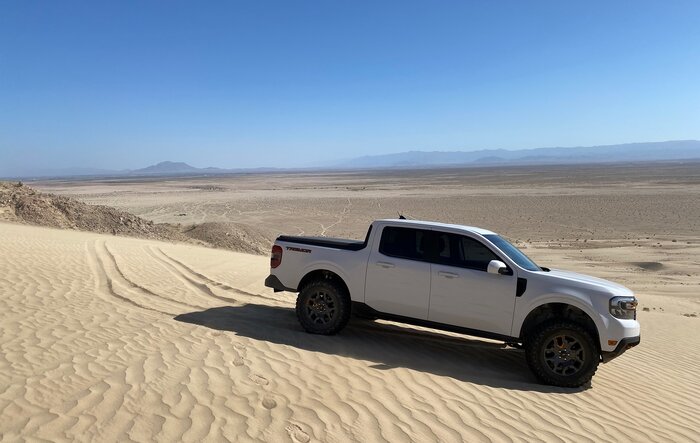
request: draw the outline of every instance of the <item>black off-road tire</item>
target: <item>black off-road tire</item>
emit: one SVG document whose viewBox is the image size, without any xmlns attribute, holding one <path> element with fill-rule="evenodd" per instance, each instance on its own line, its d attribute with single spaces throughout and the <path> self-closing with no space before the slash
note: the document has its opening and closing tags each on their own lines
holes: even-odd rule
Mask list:
<svg viewBox="0 0 700 443">
<path fill-rule="evenodd" d="M 600 354 L 597 343 L 591 333 L 584 327 L 574 322 L 566 320 L 554 320 L 544 323 L 536 328 L 525 341 L 526 360 L 535 377 L 542 383 L 559 387 L 576 388 L 589 383 L 596 371 L 600 360 Z"/>
<path fill-rule="evenodd" d="M 345 289 L 329 280 L 317 280 L 306 285 L 298 295 L 296 305 L 296 315 L 302 327 L 309 333 L 327 335 L 334 335 L 344 328 L 349 320 L 351 312 L 351 304 L 349 295 Z"/>
</svg>

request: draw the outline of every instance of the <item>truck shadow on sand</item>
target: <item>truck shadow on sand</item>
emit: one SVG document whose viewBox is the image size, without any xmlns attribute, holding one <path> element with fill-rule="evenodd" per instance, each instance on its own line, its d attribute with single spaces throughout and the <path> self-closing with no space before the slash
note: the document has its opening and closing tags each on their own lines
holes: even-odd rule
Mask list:
<svg viewBox="0 0 700 443">
<path fill-rule="evenodd" d="M 368 367 L 378 370 L 390 370 L 394 368 L 403 368 L 450 377 L 456 380 L 488 386 L 523 391 L 569 394 L 580 392 L 590 386 L 577 389 L 567 389 L 537 384 L 526 363 L 523 351 L 507 347 L 499 343 L 464 337 L 464 338 L 392 323 L 353 318 L 342 332 L 334 336 L 324 336 L 309 334 L 302 330 L 292 309 L 254 304 L 240 306 L 226 306 L 178 315 L 174 319 L 181 322 L 202 326 L 221 331 L 230 331 L 247 338 L 295 347 L 299 349 L 372 362 Z"/>
</svg>

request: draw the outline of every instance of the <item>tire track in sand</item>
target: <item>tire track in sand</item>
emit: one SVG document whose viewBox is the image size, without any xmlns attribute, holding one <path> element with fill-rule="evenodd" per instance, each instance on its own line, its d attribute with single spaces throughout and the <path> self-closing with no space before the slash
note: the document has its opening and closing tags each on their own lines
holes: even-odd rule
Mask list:
<svg viewBox="0 0 700 443">
<path fill-rule="evenodd" d="M 347 198 L 347 203 L 340 214 L 337 216 L 337 220 L 333 223 L 326 227 L 325 225 L 318 223 L 321 225 L 322 231 L 320 234 L 321 237 L 325 237 L 327 231 L 336 226 L 342 222 L 349 211 L 352 205 L 350 198 Z"/>
<path fill-rule="evenodd" d="M 195 305 L 170 298 L 156 293 L 129 279 L 118 266 L 116 258 L 107 246 L 106 242 L 102 241 L 101 245 L 104 250 L 105 256 L 108 260 L 110 266 L 116 272 L 116 276 L 121 283 L 133 291 L 147 297 L 154 297 L 169 303 L 183 306 L 188 308 L 199 309 L 207 309 L 207 306 Z"/>
<path fill-rule="evenodd" d="M 183 275 L 188 274 L 193 278 L 188 280 L 196 279 L 200 280 L 200 284 L 204 284 L 210 290 L 209 286 L 211 286 L 241 295 L 252 297 L 269 299 L 272 300 L 279 301 L 277 298 L 269 297 L 263 295 L 250 292 L 237 288 L 231 286 L 213 279 L 193 269 L 187 265 L 167 254 L 161 248 L 154 248 L 153 250 L 161 254 L 163 259 L 169 261 L 171 265 L 178 268 Z"/>
<path fill-rule="evenodd" d="M 177 278 L 185 284 L 200 294 L 229 303 L 238 305 L 241 303 L 235 299 L 215 294 L 207 284 L 197 280 L 196 276 L 188 271 L 187 269 L 177 265 L 167 256 L 158 249 L 150 246 L 145 249 L 157 262 L 172 273 Z"/>
<path fill-rule="evenodd" d="M 86 244 L 87 260 L 89 265 L 95 278 L 96 284 L 96 289 L 108 299 L 116 299 L 133 307 L 157 313 L 158 314 L 173 315 L 173 314 L 140 304 L 135 301 L 116 292 L 114 288 L 114 281 L 107 271 L 103 260 L 97 251 L 96 242 Z"/>
</svg>

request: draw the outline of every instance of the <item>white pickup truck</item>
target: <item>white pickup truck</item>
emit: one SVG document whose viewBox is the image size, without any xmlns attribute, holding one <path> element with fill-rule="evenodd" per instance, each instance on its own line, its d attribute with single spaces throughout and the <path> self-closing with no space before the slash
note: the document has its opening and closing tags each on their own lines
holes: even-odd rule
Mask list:
<svg viewBox="0 0 700 443">
<path fill-rule="evenodd" d="M 607 362 L 640 342 L 640 326 L 636 319 L 637 300 L 628 288 L 608 281 L 576 273 L 540 267 L 505 239 L 488 230 L 466 226 L 398 219 L 373 221 L 364 241 L 311 237 L 279 236 L 272 247 L 271 273 L 264 283 L 276 291 L 299 292 L 296 305 L 296 314 L 303 328 L 310 333 L 331 335 L 339 332 L 347 323 L 352 313 L 362 317 L 384 319 L 499 340 L 525 350 L 527 363 L 539 381 L 556 386 L 577 387 L 590 381 L 600 362 Z"/>
</svg>

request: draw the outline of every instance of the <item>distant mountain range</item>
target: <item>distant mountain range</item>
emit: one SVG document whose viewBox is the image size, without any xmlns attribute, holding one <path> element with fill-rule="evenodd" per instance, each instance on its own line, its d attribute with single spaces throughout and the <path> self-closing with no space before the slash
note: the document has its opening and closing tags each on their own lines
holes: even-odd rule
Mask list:
<svg viewBox="0 0 700 443">
<path fill-rule="evenodd" d="M 276 169 L 272 168 L 242 169 L 227 169 L 211 167 L 201 168 L 194 167 L 186 163 L 182 162 L 165 161 L 143 168 L 131 170 L 116 170 L 89 168 L 39 169 L 21 172 L 17 174 L 8 174 L 3 177 L 10 178 L 22 178 L 26 179 L 49 178 L 72 177 L 127 177 L 132 176 L 136 177 L 153 176 L 186 176 L 209 175 L 225 174 L 245 172 L 270 171 Z"/>
<path fill-rule="evenodd" d="M 636 143 L 587 147 L 577 147 L 565 148 L 559 147 L 516 150 L 492 149 L 448 152 L 444 151 L 414 151 L 391 154 L 362 157 L 328 164 L 324 167 L 302 168 L 307 170 L 350 169 L 400 169 L 454 167 L 463 167 L 523 165 L 571 164 L 658 161 L 691 160 L 700 160 L 700 141 L 694 140 Z M 21 178 L 94 177 L 163 176 L 185 176 L 227 174 L 245 172 L 264 172 L 290 170 L 295 168 L 224 169 L 211 167 L 197 168 L 183 162 L 164 161 L 144 168 L 132 170 L 112 170 L 85 168 L 74 168 L 55 170 L 35 170 L 8 174 L 4 171 L 6 177 Z"/>
<path fill-rule="evenodd" d="M 166 161 L 153 165 L 132 171 L 129 172 L 132 174 L 176 174 L 197 172 L 199 168 L 194 167 L 182 162 L 177 162 Z"/>
<path fill-rule="evenodd" d="M 224 174 L 257 171 L 269 171 L 276 170 L 276 168 L 246 168 L 230 169 L 211 167 L 200 168 L 194 167 L 186 163 L 182 162 L 163 161 L 163 162 L 140 169 L 126 171 L 122 171 L 122 173 L 135 176 L 154 175 L 201 175 Z"/>
<path fill-rule="evenodd" d="M 231 170 L 211 167 L 203 168 L 197 168 L 183 162 L 164 161 L 144 168 L 129 171 L 128 174 L 133 175 L 145 175 L 194 174 L 210 173 L 215 174 L 228 173 L 233 171 Z"/>
<path fill-rule="evenodd" d="M 599 163 L 700 159 L 700 141 L 687 140 L 685 141 L 675 141 L 640 143 L 586 147 L 578 147 L 564 148 L 560 147 L 513 150 L 494 149 L 463 152 L 427 151 L 414 151 L 391 154 L 361 157 L 336 164 L 335 167 L 352 169 L 363 168 L 412 168 L 466 166 L 509 165 L 566 164 Z"/>
</svg>

